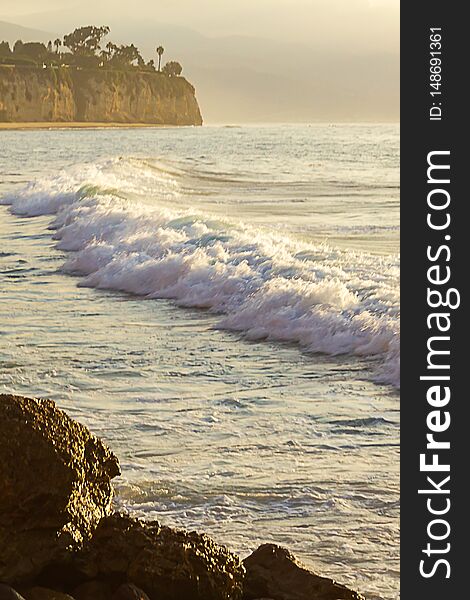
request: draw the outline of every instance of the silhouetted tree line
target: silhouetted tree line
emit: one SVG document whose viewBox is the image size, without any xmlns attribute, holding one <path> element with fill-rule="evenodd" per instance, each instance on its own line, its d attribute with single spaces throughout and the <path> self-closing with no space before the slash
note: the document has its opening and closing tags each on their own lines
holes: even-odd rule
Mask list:
<svg viewBox="0 0 470 600">
<path fill-rule="evenodd" d="M 153 59 L 146 62 L 143 58 L 139 50 L 134 44 L 126 45 L 117 45 L 110 41 L 102 48 L 103 39 L 111 32 L 108 26 L 99 27 L 90 25 L 78 28 L 64 36 L 62 40 L 58 38 L 45 44 L 40 42 L 24 42 L 20 40 L 16 41 L 12 49 L 7 41 L 0 42 L 0 64 L 41 66 L 45 67 L 64 66 L 79 68 L 113 69 L 124 70 L 136 69 L 141 71 L 160 72 L 169 77 L 180 76 L 182 72 L 182 67 L 180 63 L 175 61 L 169 61 L 162 67 L 163 46 L 156 47 L 156 54 L 158 58 L 157 68 Z"/>
</svg>

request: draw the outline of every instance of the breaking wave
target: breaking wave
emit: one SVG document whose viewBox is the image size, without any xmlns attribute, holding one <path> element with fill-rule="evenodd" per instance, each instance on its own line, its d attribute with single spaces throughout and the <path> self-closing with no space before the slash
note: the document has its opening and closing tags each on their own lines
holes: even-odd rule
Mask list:
<svg viewBox="0 0 470 600">
<path fill-rule="evenodd" d="M 136 159 L 114 159 L 68 169 L 52 177 L 40 179 L 3 198 L 2 204 L 10 204 L 13 214 L 27 216 L 54 215 L 51 228 L 59 249 L 72 252 L 63 267 L 65 271 L 82 277 L 79 285 L 126 292 L 149 298 L 173 299 L 180 306 L 206 308 L 220 315 L 218 327 L 241 333 L 250 340 L 271 340 L 296 343 L 305 351 L 334 355 L 349 354 L 377 359 L 380 363 L 374 376 L 376 380 L 398 386 L 400 372 L 398 258 L 342 250 L 323 244 L 308 243 L 265 229 L 195 211 L 181 200 L 177 173 Z"/>
</svg>

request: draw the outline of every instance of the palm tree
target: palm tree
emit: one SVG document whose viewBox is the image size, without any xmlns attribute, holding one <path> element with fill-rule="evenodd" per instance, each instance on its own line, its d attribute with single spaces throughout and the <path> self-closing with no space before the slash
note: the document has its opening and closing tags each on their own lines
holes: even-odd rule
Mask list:
<svg viewBox="0 0 470 600">
<path fill-rule="evenodd" d="M 62 44 L 61 40 L 62 39 L 58 38 L 54 40 L 54 46 L 56 50 L 56 54 L 60 53 L 59 52 L 59 49 Z"/>
<path fill-rule="evenodd" d="M 164 52 L 164 48 L 162 46 L 158 46 L 156 49 L 156 51 L 158 55 L 158 72 L 162 71 L 161 70 L 161 64 L 162 56 Z"/>
</svg>

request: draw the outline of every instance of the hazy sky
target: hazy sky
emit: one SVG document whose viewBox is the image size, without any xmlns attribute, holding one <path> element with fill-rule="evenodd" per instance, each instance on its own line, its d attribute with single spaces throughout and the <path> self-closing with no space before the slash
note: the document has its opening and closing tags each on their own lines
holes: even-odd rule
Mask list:
<svg viewBox="0 0 470 600">
<path fill-rule="evenodd" d="M 182 62 L 186 76 L 195 84 L 206 121 L 394 120 L 398 120 L 399 52 L 399 0 L 136 0 L 126 3 L 113 0 L 1 0 L 0 20 L 52 33 L 62 34 L 84 24 L 110 24 L 112 38 L 120 42 L 135 42 L 147 56 L 151 55 L 156 43 L 165 45 L 167 59 L 174 58 Z"/>
</svg>

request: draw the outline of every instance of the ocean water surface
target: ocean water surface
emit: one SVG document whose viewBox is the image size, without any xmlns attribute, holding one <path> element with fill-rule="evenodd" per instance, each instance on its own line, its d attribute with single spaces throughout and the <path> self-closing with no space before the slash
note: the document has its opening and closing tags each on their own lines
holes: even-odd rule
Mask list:
<svg viewBox="0 0 470 600">
<path fill-rule="evenodd" d="M 282 125 L 229 127 L 26 131 L 0 131 L 0 390 L 50 397 L 108 442 L 121 459 L 123 475 L 117 482 L 116 506 L 162 522 L 204 531 L 244 555 L 266 540 L 287 546 L 309 565 L 357 588 L 373 600 L 399 598 L 399 261 L 398 250 L 399 220 L 398 125 Z"/>
</svg>

